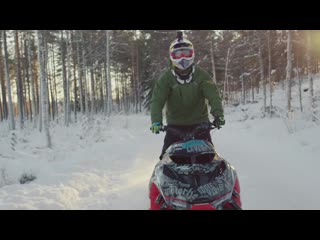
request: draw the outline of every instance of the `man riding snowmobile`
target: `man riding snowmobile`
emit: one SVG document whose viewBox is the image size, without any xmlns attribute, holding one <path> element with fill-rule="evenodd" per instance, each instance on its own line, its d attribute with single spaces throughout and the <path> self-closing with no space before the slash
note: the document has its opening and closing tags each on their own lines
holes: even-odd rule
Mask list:
<svg viewBox="0 0 320 240">
<path fill-rule="evenodd" d="M 163 125 L 163 121 L 162 110 L 166 104 L 166 119 L 168 127 L 177 129 L 183 131 L 190 131 L 194 129 L 200 124 L 204 122 L 209 122 L 208 107 L 206 101 L 207 100 L 211 108 L 210 112 L 214 118 L 213 125 L 218 128 L 225 124 L 221 98 L 219 92 L 210 75 L 203 69 L 194 65 L 194 58 L 195 56 L 193 44 L 187 39 L 183 37 L 182 32 L 177 32 L 177 38 L 171 44 L 169 48 L 171 67 L 165 71 L 155 85 L 151 101 L 151 119 L 152 125 L 150 129 L 154 133 L 158 134 Z M 160 160 L 168 147 L 173 143 L 180 140 L 169 131 L 166 134 L 162 151 L 160 156 Z M 205 140 L 211 141 L 211 137 L 208 131 Z"/>
</svg>

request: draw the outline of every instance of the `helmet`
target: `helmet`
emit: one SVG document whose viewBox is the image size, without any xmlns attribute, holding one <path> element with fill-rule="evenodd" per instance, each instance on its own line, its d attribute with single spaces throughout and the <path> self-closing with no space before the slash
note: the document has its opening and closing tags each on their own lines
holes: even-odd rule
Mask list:
<svg viewBox="0 0 320 240">
<path fill-rule="evenodd" d="M 182 32 L 178 32 L 178 36 L 177 39 L 172 42 L 169 49 L 170 57 L 170 59 L 173 65 L 177 68 L 181 70 L 184 70 L 188 68 L 193 64 L 194 58 L 194 51 L 193 44 L 187 39 L 182 37 Z"/>
</svg>

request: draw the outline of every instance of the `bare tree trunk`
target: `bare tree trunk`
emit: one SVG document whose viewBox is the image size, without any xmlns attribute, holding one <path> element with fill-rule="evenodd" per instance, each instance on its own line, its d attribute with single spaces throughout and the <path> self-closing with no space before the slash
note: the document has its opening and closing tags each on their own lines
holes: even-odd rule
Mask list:
<svg viewBox="0 0 320 240">
<path fill-rule="evenodd" d="M 254 86 L 252 78 L 252 76 L 250 76 L 251 91 L 252 98 L 252 102 L 254 102 Z"/>
<path fill-rule="evenodd" d="M 36 114 L 39 116 L 37 122 L 39 119 L 39 124 L 40 122 L 40 117 L 41 119 L 40 110 L 40 87 L 38 74 L 36 64 L 33 64 L 34 81 L 35 86 L 34 90 L 35 88 L 36 103 L 35 101 L 36 110 Z M 35 56 L 34 54 L 35 59 L 34 57 L 33 62 L 36 62 L 37 60 L 36 54 Z"/>
<path fill-rule="evenodd" d="M 67 45 L 66 43 L 67 51 L 67 77 L 66 81 L 67 101 L 67 110 L 66 114 L 67 116 L 67 126 L 69 126 L 71 119 L 71 115 L 70 98 L 70 91 L 71 73 L 71 62 L 70 64 L 71 58 L 71 50 L 70 33 L 68 29 L 66 36 L 67 34 Z"/>
<path fill-rule="evenodd" d="M 60 43 L 61 51 L 62 71 L 63 90 L 64 99 L 63 103 L 64 109 L 64 120 L 66 126 L 67 124 L 67 98 L 66 81 L 67 81 L 66 78 L 67 78 L 66 75 L 65 56 L 65 51 L 63 35 L 63 30 L 61 30 L 61 39 Z"/>
<path fill-rule="evenodd" d="M 5 83 L 4 65 L 3 62 L 4 59 L 2 55 L 2 48 L 1 35 L 0 38 L 0 82 L 1 86 L 2 100 L 2 106 L 1 113 L 3 113 L 2 117 L 5 119 L 8 119 L 8 107 L 6 94 Z"/>
<path fill-rule="evenodd" d="M 74 39 L 74 35 L 75 34 L 71 33 L 71 43 L 73 59 L 73 67 L 74 83 L 74 114 L 75 122 L 77 122 L 77 86 L 76 81 L 77 83 L 76 72 L 76 49 L 74 49 L 74 45 L 73 43 Z"/>
<path fill-rule="evenodd" d="M 54 122 L 55 116 L 55 101 L 54 97 L 53 86 L 54 70 L 52 61 L 47 60 L 47 64 L 48 68 L 47 67 L 48 71 L 50 68 L 50 74 L 48 72 L 48 75 L 50 75 L 50 78 L 48 76 L 48 84 L 51 102 L 51 104 L 50 105 L 50 100 L 48 103 L 51 114 L 51 118 Z M 48 47 L 48 43 L 47 46 L 47 55 L 49 52 Z M 51 51 L 52 53 L 54 52 L 52 51 Z"/>
<path fill-rule="evenodd" d="M 214 53 L 214 36 L 212 32 L 211 41 L 211 46 L 210 53 L 211 57 L 212 71 L 212 78 L 214 83 L 216 84 L 216 72 L 215 68 Z"/>
<path fill-rule="evenodd" d="M 127 101 L 128 105 L 127 103 L 127 113 L 129 113 L 131 108 L 131 102 L 132 102 L 130 98 L 130 88 L 131 88 L 130 84 L 130 80 L 127 75 L 126 85 Z"/>
<path fill-rule="evenodd" d="M 38 75 L 40 75 L 39 84 L 39 100 L 38 98 L 39 104 L 39 131 L 42 132 L 43 126 L 43 112 L 42 108 L 43 90 L 43 86 L 42 88 L 43 83 L 41 78 L 41 74 Z M 40 49 L 39 48 L 39 40 L 38 35 L 36 30 L 36 35 L 38 48 L 38 65 L 42 64 L 39 62 L 43 57 L 43 55 Z M 40 31 L 39 34 L 41 34 Z M 41 69 L 40 70 L 41 72 Z"/>
<path fill-rule="evenodd" d="M 100 77 L 99 76 L 100 81 L 99 81 L 100 98 L 99 104 L 100 106 L 100 111 L 103 112 L 104 110 L 104 103 L 105 103 L 104 99 L 103 86 L 104 86 L 103 82 L 105 81 L 103 81 L 104 77 L 103 79 L 102 63 L 99 63 L 98 68 L 99 75 Z"/>
<path fill-rule="evenodd" d="M 49 89 L 50 85 L 49 86 L 49 81 L 51 82 L 52 75 L 51 72 L 51 68 L 49 68 L 49 60 L 48 53 L 49 55 L 48 46 L 48 40 L 46 36 L 42 36 L 42 41 L 43 57 L 45 69 L 44 73 L 45 75 L 46 87 L 46 91 L 47 103 L 46 107 L 48 114 L 48 120 L 46 121 L 50 122 L 50 116 L 53 118 L 51 109 L 50 104 L 50 93 Z"/>
<path fill-rule="evenodd" d="M 54 122 L 55 116 L 55 102 L 53 88 L 53 79 L 52 74 L 50 80 L 48 83 L 50 91 L 51 103 L 52 104 L 49 104 L 51 111 L 52 119 Z"/>
<path fill-rule="evenodd" d="M 54 116 L 57 120 L 58 118 L 58 114 L 57 97 L 56 83 L 55 66 L 55 57 L 54 46 L 52 43 L 51 53 L 52 51 L 52 62 L 51 62 L 53 74 L 52 75 L 52 94 L 52 107 L 54 114 Z"/>
<path fill-rule="evenodd" d="M 25 73 L 27 81 L 27 85 L 28 99 L 27 104 L 29 109 L 30 115 L 30 120 L 33 121 L 33 114 L 34 114 L 32 110 L 31 92 L 30 74 L 29 69 L 29 64 L 30 66 L 29 59 L 29 45 L 28 43 L 29 33 L 26 38 L 24 40 L 24 48 L 25 58 L 24 65 Z"/>
<path fill-rule="evenodd" d="M 11 88 L 9 72 L 8 53 L 7 49 L 6 30 L 3 30 L 2 32 L 4 47 L 4 61 L 6 80 L 7 85 L 8 101 L 9 125 L 9 129 L 11 130 L 15 130 L 15 124 L 13 110 L 12 97 L 11 92 Z"/>
<path fill-rule="evenodd" d="M 80 41 L 78 41 L 77 44 L 77 54 L 78 70 L 79 87 L 80 95 L 80 109 L 82 114 L 84 114 L 83 101 L 83 93 L 82 80 L 83 66 L 80 59 L 81 59 L 80 50 Z"/>
<path fill-rule="evenodd" d="M 94 79 L 94 83 L 95 99 L 95 113 L 98 114 L 100 110 L 100 100 L 101 102 L 100 93 L 100 81 L 99 66 L 99 62 L 95 62 L 93 70 Z"/>
<path fill-rule="evenodd" d="M 25 60 L 27 59 L 23 57 L 24 54 L 26 49 L 25 47 L 25 43 L 24 38 L 25 35 L 24 32 L 20 38 L 20 42 L 19 46 L 21 46 L 20 52 L 21 56 L 20 60 L 22 76 L 21 78 L 22 86 L 22 90 L 24 98 L 23 99 L 24 118 L 28 120 L 29 119 L 29 115 L 28 100 L 27 92 L 28 86 L 28 81 L 29 81 L 28 77 L 26 73 L 26 65 Z"/>
<path fill-rule="evenodd" d="M 300 73 L 299 58 L 299 54 L 297 54 L 296 63 L 296 75 L 298 79 L 299 95 L 299 101 L 300 107 L 300 111 L 303 112 L 302 97 L 302 83 Z"/>
<path fill-rule="evenodd" d="M 36 80 L 36 72 L 35 74 L 33 67 L 34 69 L 33 62 L 34 58 L 32 50 L 33 46 L 34 46 L 31 37 L 32 37 L 32 33 L 30 32 L 27 39 L 28 41 L 28 54 L 29 70 L 28 68 L 30 78 L 31 90 L 31 107 L 33 126 L 35 129 L 37 126 L 37 122 L 39 117 L 38 112 L 39 114 L 38 108 L 36 92 L 35 85 L 37 81 Z"/>
<path fill-rule="evenodd" d="M 64 113 L 65 125 L 68 126 L 69 126 L 69 103 L 68 96 L 69 98 L 68 89 L 69 91 L 68 84 L 69 86 L 68 82 L 67 71 L 65 64 L 65 58 L 66 50 L 68 51 L 68 50 L 68 38 L 65 45 L 64 43 L 63 34 L 63 29 L 61 32 L 61 47 L 62 55 L 61 53 L 62 63 L 62 72 L 63 80 L 64 98 Z M 67 65 L 68 63 L 68 59 L 67 60 Z M 67 51 L 67 53 L 68 56 L 68 53 Z M 69 69 L 68 70 L 69 72 Z"/>
<path fill-rule="evenodd" d="M 125 75 L 122 79 L 122 94 L 123 92 L 122 96 L 124 105 L 124 110 L 126 114 L 128 114 L 128 110 L 127 106 L 128 98 L 126 90 L 127 84 L 126 77 Z"/>
<path fill-rule="evenodd" d="M 103 110 L 102 110 L 105 117 L 106 115 L 107 107 L 106 103 L 107 105 L 107 99 L 106 101 L 107 96 L 106 79 L 106 61 L 102 61 L 101 66 L 101 80 L 102 84 L 101 82 L 103 89 L 103 100 L 102 104 Z"/>
<path fill-rule="evenodd" d="M 141 112 L 141 94 L 140 77 L 140 71 L 139 66 L 140 68 L 139 60 L 140 62 L 139 51 L 139 47 L 137 44 L 136 52 L 137 50 L 136 55 L 137 59 L 136 60 L 136 74 L 137 90 L 137 104 L 138 104 L 137 108 L 137 112 Z"/>
<path fill-rule="evenodd" d="M 226 80 L 227 94 L 227 103 L 230 104 L 231 102 L 231 96 L 232 98 L 230 91 L 230 87 L 229 78 L 228 76 Z M 231 81 L 232 83 L 232 78 Z"/>
<path fill-rule="evenodd" d="M 260 84 L 259 77 L 256 77 L 255 80 L 255 84 L 256 94 L 259 94 L 260 88 Z M 260 63 L 260 47 L 259 45 L 258 55 L 259 61 L 259 65 Z M 258 37 L 258 41 L 260 41 L 259 39 L 259 35 Z M 261 71 L 260 69 L 260 73 L 261 75 Z M 260 74 L 260 78 L 261 80 L 261 76 Z"/>
<path fill-rule="evenodd" d="M 292 34 L 291 30 L 288 30 L 287 35 L 288 33 L 287 50 L 287 71 L 286 75 L 287 85 L 287 110 L 289 114 L 292 110 L 291 103 L 291 90 L 292 82 L 291 78 L 292 66 Z"/>
<path fill-rule="evenodd" d="M 1 98 L 0 99 L 0 121 L 3 121 L 4 118 L 3 115 L 2 105 Z"/>
<path fill-rule="evenodd" d="M 93 73 L 94 77 L 94 83 L 95 99 L 95 112 L 96 114 L 99 113 L 100 107 L 100 102 L 99 93 L 100 95 L 99 88 L 100 88 L 99 81 L 99 77 L 100 79 L 98 72 L 98 64 L 100 64 L 96 62 L 94 65 Z"/>
<path fill-rule="evenodd" d="M 124 94 L 125 94 L 125 90 L 123 86 L 125 81 L 124 76 L 125 75 L 121 73 L 120 75 L 120 79 L 121 85 L 120 84 L 119 88 L 121 91 L 121 99 L 120 97 L 121 105 L 121 109 L 125 111 L 125 103 L 126 105 L 125 101 L 126 101 Z M 137 113 L 138 109 L 137 107 L 139 106 L 136 106 L 135 113 Z"/>
<path fill-rule="evenodd" d="M 245 97 L 245 86 L 244 82 L 245 80 L 243 71 L 240 78 L 242 91 L 241 90 L 242 94 L 242 104 L 246 104 Z"/>
<path fill-rule="evenodd" d="M 107 93 L 106 101 L 107 101 L 106 107 L 107 105 L 107 112 L 106 110 L 107 116 L 110 116 L 112 111 L 112 95 L 111 82 L 110 67 L 111 69 L 110 56 L 110 31 L 112 30 L 106 30 L 106 77 Z"/>
<path fill-rule="evenodd" d="M 230 52 L 230 48 L 228 48 L 226 60 L 225 73 L 224 89 L 223 92 L 223 99 L 228 105 L 228 99 L 229 97 L 226 92 L 227 91 L 228 77 L 228 68 L 229 58 Z"/>
<path fill-rule="evenodd" d="M 17 92 L 19 107 L 19 112 L 20 128 L 22 129 L 24 126 L 24 113 L 23 106 L 24 108 L 23 99 L 23 88 L 21 74 L 20 55 L 20 51 L 18 34 L 18 30 L 15 30 L 15 46 L 16 64 L 16 76 L 17 88 Z"/>
<path fill-rule="evenodd" d="M 95 98 L 95 87 L 94 74 L 93 70 L 94 66 L 92 65 L 90 68 L 90 72 L 91 88 L 91 110 L 92 116 L 95 112 L 96 114 Z"/>
<path fill-rule="evenodd" d="M 51 68 L 47 67 L 49 66 L 48 55 L 48 43 L 46 35 L 42 35 L 42 46 L 43 52 L 42 50 L 44 66 L 44 71 L 46 80 L 46 84 L 47 90 L 46 88 L 47 100 L 47 104 L 48 118 L 50 121 L 50 117 L 53 118 L 52 113 L 50 106 L 50 94 L 49 90 L 51 78 Z"/>
<path fill-rule="evenodd" d="M 135 56 L 134 58 L 135 53 L 134 48 L 135 48 L 134 44 L 132 44 L 131 49 L 131 63 L 132 75 L 131 79 L 132 77 L 132 87 L 133 101 L 134 111 L 136 111 L 136 105 L 137 101 L 136 96 L 136 81 L 135 60 Z"/>
<path fill-rule="evenodd" d="M 53 74 L 53 80 L 54 90 L 54 94 L 55 98 L 54 96 L 55 102 L 54 106 L 55 108 L 55 113 L 57 121 L 58 121 L 59 117 L 58 119 L 59 112 L 58 105 L 58 100 L 57 89 L 56 78 L 55 71 L 56 73 L 55 66 L 55 56 L 54 47 L 52 44 L 52 58 Z"/>
<path fill-rule="evenodd" d="M 92 35 L 90 38 L 91 40 L 89 44 L 89 49 L 90 53 L 89 60 L 90 73 L 91 91 L 91 111 L 92 117 L 95 112 L 96 114 L 95 103 L 95 82 L 93 69 L 95 66 L 93 58 L 92 37 Z"/>
<path fill-rule="evenodd" d="M 263 84 L 263 94 L 264 98 L 263 105 L 263 111 L 265 115 L 266 109 L 266 80 L 264 74 L 264 67 L 262 53 L 262 32 L 261 32 L 258 37 L 259 45 L 259 57 L 260 73 L 260 77 L 261 81 Z"/>
<path fill-rule="evenodd" d="M 268 52 L 268 70 L 269 86 L 270 101 L 269 112 L 270 117 L 272 117 L 272 96 L 273 88 L 273 84 L 271 76 L 271 70 L 272 72 L 271 65 L 271 55 L 270 38 L 270 30 L 268 30 L 267 35 Z"/>
<path fill-rule="evenodd" d="M 300 111 L 303 112 L 302 97 L 302 82 L 301 78 L 300 71 L 299 67 L 297 65 L 297 76 L 299 84 L 299 99 L 300 107 Z"/>
<path fill-rule="evenodd" d="M 314 93 L 313 80 L 313 76 L 311 62 L 311 35 L 310 30 L 306 32 L 307 36 L 307 66 L 309 85 L 309 91 L 310 95 L 309 96 L 310 102 L 310 106 L 312 118 L 313 121 L 315 121 L 314 112 L 315 107 L 314 100 Z"/>
<path fill-rule="evenodd" d="M 282 79 L 282 74 L 278 74 L 277 74 L 279 81 L 280 81 L 282 90 L 285 90 L 285 83 L 286 81 Z M 281 72 L 279 71 L 278 71 L 279 69 L 280 71 L 279 67 L 278 70 L 277 71 L 279 73 Z"/>
<path fill-rule="evenodd" d="M 42 91 L 41 98 L 42 96 L 41 103 L 41 109 L 43 122 L 42 124 L 45 132 L 47 144 L 47 147 L 50 148 L 52 147 L 50 134 L 49 129 L 48 107 L 48 93 L 47 88 L 48 90 L 45 74 L 45 68 L 44 61 L 43 57 L 44 57 L 43 49 L 43 45 L 41 33 L 37 30 L 36 30 L 38 42 L 38 59 L 40 66 L 40 72 L 41 86 L 42 88 L 41 93 Z"/>
<path fill-rule="evenodd" d="M 127 74 L 123 74 L 121 82 L 123 83 L 121 85 L 122 89 L 122 93 L 123 105 L 125 114 L 128 114 L 129 113 L 128 108 L 129 96 L 128 91 L 127 91 L 130 87 L 128 83 L 128 76 Z"/>
<path fill-rule="evenodd" d="M 115 74 L 115 87 L 116 97 L 116 101 L 118 109 L 119 112 L 121 108 L 120 103 L 120 98 L 119 83 L 118 85 L 119 79 L 119 71 L 117 67 Z"/>
<path fill-rule="evenodd" d="M 86 73 L 87 69 L 86 68 L 86 59 L 84 46 L 84 44 L 82 48 L 83 68 L 84 85 L 85 107 L 85 112 L 87 116 L 89 116 L 89 112 L 88 97 L 87 78 Z M 81 42 L 84 43 L 83 32 L 81 32 Z"/>
</svg>

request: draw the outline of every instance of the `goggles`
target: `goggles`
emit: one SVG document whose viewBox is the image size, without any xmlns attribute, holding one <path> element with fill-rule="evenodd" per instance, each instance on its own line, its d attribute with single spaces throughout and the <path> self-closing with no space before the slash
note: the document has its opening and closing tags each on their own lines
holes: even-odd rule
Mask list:
<svg viewBox="0 0 320 240">
<path fill-rule="evenodd" d="M 171 57 L 174 59 L 179 59 L 183 57 L 188 58 L 192 57 L 193 55 L 193 50 L 191 49 L 180 49 L 176 50 L 171 53 Z"/>
</svg>

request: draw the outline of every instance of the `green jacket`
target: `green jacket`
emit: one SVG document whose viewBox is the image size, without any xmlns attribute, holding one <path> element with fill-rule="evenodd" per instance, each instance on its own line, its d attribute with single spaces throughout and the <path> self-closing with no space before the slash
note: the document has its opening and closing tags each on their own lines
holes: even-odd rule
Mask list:
<svg viewBox="0 0 320 240">
<path fill-rule="evenodd" d="M 153 92 L 151 100 L 151 119 L 152 123 L 157 122 L 163 122 L 162 110 L 166 103 L 166 116 L 167 124 L 180 125 L 191 125 L 209 121 L 208 110 L 207 104 L 205 100 L 207 99 L 211 108 L 210 113 L 214 116 L 223 116 L 223 111 L 221 99 L 218 90 L 211 77 L 206 71 L 196 66 L 191 83 L 179 84 L 170 69 L 165 72 L 156 83 Z"/>
</svg>

